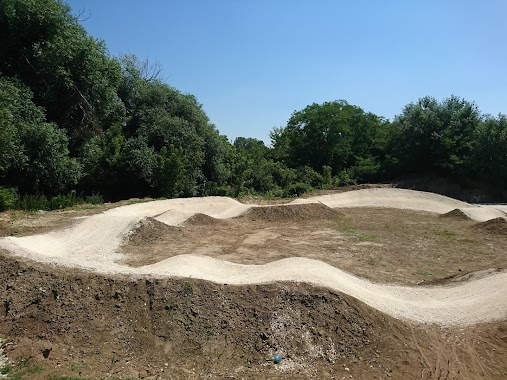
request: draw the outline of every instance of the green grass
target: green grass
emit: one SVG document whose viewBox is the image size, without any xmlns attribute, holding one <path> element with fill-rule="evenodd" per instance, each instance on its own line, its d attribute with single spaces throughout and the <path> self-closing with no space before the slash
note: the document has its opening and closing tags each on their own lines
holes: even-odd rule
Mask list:
<svg viewBox="0 0 507 380">
<path fill-rule="evenodd" d="M 84 211 L 91 210 L 101 207 L 101 205 L 95 205 L 88 204 L 84 205 L 76 206 L 72 207 L 72 210 L 80 211 Z"/>
<path fill-rule="evenodd" d="M 377 238 L 377 236 L 372 234 L 361 233 L 357 233 L 356 235 L 356 239 L 362 242 L 368 242 L 375 241 Z"/>
<path fill-rule="evenodd" d="M 127 205 L 142 203 L 145 203 L 153 201 L 155 199 L 148 198 L 150 199 L 130 199 L 127 201 L 126 202 Z"/>
<path fill-rule="evenodd" d="M 7 364 L 0 368 L 0 374 L 3 375 L 8 375 L 12 372 L 13 368 L 10 364 Z"/>
<path fill-rule="evenodd" d="M 30 356 L 21 360 L 17 365 L 7 364 L 0 369 L 0 374 L 5 375 L 7 380 L 21 380 L 27 376 L 41 373 L 44 371 L 44 367 L 40 365 L 34 365 Z"/>
<path fill-rule="evenodd" d="M 94 380 L 94 379 L 82 377 L 68 376 L 54 375 L 52 375 L 48 377 L 47 380 Z M 137 380 L 139 379 L 129 378 L 116 378 L 112 377 L 114 378 L 109 378 L 109 380 Z"/>
<path fill-rule="evenodd" d="M 432 278 L 434 275 L 432 273 L 422 270 L 417 270 L 415 273 L 416 275 L 423 276 L 426 278 Z"/>
<path fill-rule="evenodd" d="M 71 363 L 69 366 L 69 370 L 73 372 L 80 371 L 82 367 L 82 364 L 80 363 Z"/>
<path fill-rule="evenodd" d="M 193 287 L 192 283 L 186 282 L 183 285 L 182 292 L 184 296 L 189 296 L 193 294 Z"/>
<path fill-rule="evenodd" d="M 443 230 L 435 232 L 436 235 L 444 238 L 448 240 L 455 240 L 457 239 L 457 235 L 453 232 L 446 230 Z"/>
<path fill-rule="evenodd" d="M 351 228 L 342 228 L 338 230 L 341 234 L 348 238 L 357 240 L 361 242 L 371 242 L 377 240 L 377 236 L 373 234 L 365 233 L 357 231 Z"/>
<path fill-rule="evenodd" d="M 31 367 L 28 368 L 27 371 L 32 374 L 40 373 L 45 369 L 42 366 L 38 365 L 37 366 Z"/>
</svg>

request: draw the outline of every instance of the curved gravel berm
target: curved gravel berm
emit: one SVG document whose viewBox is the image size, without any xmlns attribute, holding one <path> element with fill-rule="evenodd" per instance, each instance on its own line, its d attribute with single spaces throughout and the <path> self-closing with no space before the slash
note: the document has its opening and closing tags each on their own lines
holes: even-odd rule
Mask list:
<svg viewBox="0 0 507 380">
<path fill-rule="evenodd" d="M 225 219 L 237 216 L 254 206 L 242 204 L 230 198 L 216 197 L 156 201 L 120 207 L 86 218 L 68 228 L 37 235 L 22 237 L 9 237 L 0 239 L 0 246 L 13 254 L 41 262 L 85 269 L 101 273 L 120 274 L 151 277 L 189 277 L 233 285 L 268 283 L 282 281 L 303 282 L 325 287 L 348 294 L 385 313 L 397 318 L 424 323 L 433 323 L 447 326 L 468 324 L 507 319 L 507 272 L 500 272 L 484 278 L 450 286 L 410 287 L 376 284 L 359 278 L 320 261 L 303 258 L 289 258 L 262 265 L 243 265 L 201 256 L 189 255 L 176 256 L 151 265 L 135 268 L 118 263 L 124 256 L 117 250 L 129 233 L 142 219 L 149 217 L 169 225 L 180 225 L 190 217 L 198 213 L 218 219 Z M 461 209 L 471 218 L 481 221 L 505 215 L 501 206 L 476 206 L 435 194 L 408 190 L 379 188 L 359 190 L 345 193 L 295 200 L 292 204 L 321 203 L 332 208 L 349 207 L 388 207 L 408 209 L 444 214 L 456 209 Z"/>
</svg>

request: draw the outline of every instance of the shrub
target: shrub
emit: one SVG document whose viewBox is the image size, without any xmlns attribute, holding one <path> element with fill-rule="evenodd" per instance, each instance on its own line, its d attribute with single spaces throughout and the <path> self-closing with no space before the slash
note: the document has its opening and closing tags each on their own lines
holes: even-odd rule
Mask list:
<svg viewBox="0 0 507 380">
<path fill-rule="evenodd" d="M 339 187 L 353 185 L 357 184 L 357 179 L 353 178 L 352 174 L 350 170 L 344 169 L 346 170 L 343 170 L 333 179 L 334 185 Z"/>
<path fill-rule="evenodd" d="M 322 168 L 322 188 L 326 189 L 331 187 L 332 183 L 332 169 L 330 166 L 326 165 L 325 164 Z"/>
<path fill-rule="evenodd" d="M 19 199 L 16 189 L 12 188 L 0 187 L 0 211 L 4 211 L 15 207 Z"/>
<path fill-rule="evenodd" d="M 74 206 L 74 205 L 83 203 L 84 201 L 81 197 L 77 197 L 74 191 L 67 195 L 59 195 L 51 198 L 48 203 L 48 208 L 51 210 L 61 209 Z"/>
<path fill-rule="evenodd" d="M 313 190 L 312 186 L 308 185 L 307 183 L 301 182 L 296 182 L 296 183 L 289 185 L 286 190 L 286 196 L 291 197 L 297 196 L 298 197 L 305 193 L 310 191 Z"/>
<path fill-rule="evenodd" d="M 221 185 L 223 186 L 216 186 L 216 185 L 212 187 L 211 186 L 207 189 L 206 194 L 216 196 L 229 196 L 233 193 L 229 186 Z"/>
<path fill-rule="evenodd" d="M 95 204 L 103 204 L 104 202 L 103 197 L 99 194 L 93 194 L 90 196 L 86 196 L 85 199 L 85 203 L 97 205 Z"/>
<path fill-rule="evenodd" d="M 48 210 L 48 199 L 43 195 L 25 195 L 21 197 L 16 207 L 16 208 L 26 211 Z"/>
<path fill-rule="evenodd" d="M 356 165 L 349 169 L 350 176 L 356 180 L 360 183 L 363 183 L 377 180 L 380 176 L 380 164 L 375 157 L 367 157 L 365 158 L 358 158 Z"/>
</svg>

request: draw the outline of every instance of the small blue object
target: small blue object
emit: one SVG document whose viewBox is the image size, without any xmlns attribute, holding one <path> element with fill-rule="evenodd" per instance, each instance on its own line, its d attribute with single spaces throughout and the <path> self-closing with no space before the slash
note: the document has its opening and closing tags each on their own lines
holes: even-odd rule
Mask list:
<svg viewBox="0 0 507 380">
<path fill-rule="evenodd" d="M 281 355 L 277 354 L 275 356 L 274 354 L 273 362 L 276 364 L 280 363 L 282 359 Z"/>
</svg>

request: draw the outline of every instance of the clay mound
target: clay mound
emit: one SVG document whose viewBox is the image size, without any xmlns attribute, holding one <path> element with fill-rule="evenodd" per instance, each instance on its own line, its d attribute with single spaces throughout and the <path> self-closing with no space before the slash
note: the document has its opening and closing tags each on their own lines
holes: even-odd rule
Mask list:
<svg viewBox="0 0 507 380">
<path fill-rule="evenodd" d="M 444 214 L 439 215 L 439 217 L 444 218 L 450 218 L 460 220 L 471 220 L 471 218 L 461 209 L 458 208 Z"/>
<path fill-rule="evenodd" d="M 488 233 L 497 234 L 506 234 L 507 236 L 507 218 L 502 217 L 498 217 L 487 221 L 476 224 L 473 228 L 482 230 L 483 231 Z"/>
<path fill-rule="evenodd" d="M 296 204 L 282 205 L 263 207 L 254 207 L 249 209 L 240 215 L 238 218 L 256 221 L 273 222 L 302 221 L 317 220 L 334 219 L 341 214 L 337 211 L 321 203 L 312 203 L 308 204 Z"/>
<path fill-rule="evenodd" d="M 129 232 L 125 239 L 124 244 L 132 244 L 134 245 L 150 243 L 155 241 L 161 236 L 173 232 L 178 228 L 171 226 L 167 225 L 151 217 L 148 217 L 143 219 L 135 225 L 133 229 Z"/>
<path fill-rule="evenodd" d="M 182 226 L 192 226 L 215 225 L 223 223 L 224 222 L 220 220 L 212 217 L 208 215 L 200 213 L 197 213 L 190 217 L 182 223 Z"/>
</svg>

